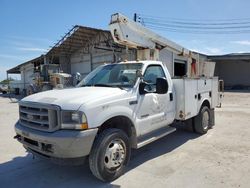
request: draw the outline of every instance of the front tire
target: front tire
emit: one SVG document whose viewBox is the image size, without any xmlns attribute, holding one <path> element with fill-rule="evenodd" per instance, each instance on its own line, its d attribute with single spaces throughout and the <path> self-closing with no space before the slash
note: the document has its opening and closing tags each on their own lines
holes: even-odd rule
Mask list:
<svg viewBox="0 0 250 188">
<path fill-rule="evenodd" d="M 206 106 L 202 106 L 200 111 L 198 115 L 195 117 L 194 118 L 194 128 L 196 133 L 202 134 L 206 134 L 208 130 L 210 127 L 210 123 L 211 119 L 210 121 L 211 116 L 210 115 L 210 111 L 208 107 Z"/>
<path fill-rule="evenodd" d="M 113 180 L 117 178 L 123 174 L 125 170 L 125 168 L 128 163 L 130 158 L 131 148 L 130 143 L 128 137 L 125 132 L 119 129 L 111 128 L 105 130 L 99 134 L 95 141 L 89 156 L 89 163 L 90 169 L 95 177 L 103 181 L 107 181 L 108 182 Z"/>
</svg>

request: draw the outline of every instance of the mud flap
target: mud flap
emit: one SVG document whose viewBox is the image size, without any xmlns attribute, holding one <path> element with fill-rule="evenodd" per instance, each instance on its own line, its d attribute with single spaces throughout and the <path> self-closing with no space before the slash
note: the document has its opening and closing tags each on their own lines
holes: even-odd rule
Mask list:
<svg viewBox="0 0 250 188">
<path fill-rule="evenodd" d="M 191 118 L 184 121 L 185 126 L 184 127 L 185 130 L 190 132 L 194 132 L 194 125 L 192 124 L 194 124 L 193 120 L 194 122 L 193 118 Z"/>
<path fill-rule="evenodd" d="M 213 127 L 215 124 L 215 116 L 214 109 L 210 109 L 209 112 L 210 110 L 210 122 L 209 123 L 210 127 Z"/>
</svg>

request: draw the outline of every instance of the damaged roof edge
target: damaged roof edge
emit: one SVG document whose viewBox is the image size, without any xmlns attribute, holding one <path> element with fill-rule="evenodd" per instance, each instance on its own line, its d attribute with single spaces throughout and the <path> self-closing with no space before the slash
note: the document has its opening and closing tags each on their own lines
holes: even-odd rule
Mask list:
<svg viewBox="0 0 250 188">
<path fill-rule="evenodd" d="M 71 41 L 78 40 L 81 42 L 83 42 L 88 43 L 97 33 L 102 32 L 110 34 L 110 30 L 106 30 L 95 28 L 85 26 L 75 25 L 59 40 L 54 45 L 47 53 L 46 55 L 54 54 L 52 53 L 57 51 L 57 50 L 66 46 L 70 48 L 70 47 L 72 45 L 68 44 L 73 42 Z"/>
<path fill-rule="evenodd" d="M 17 66 L 12 68 L 8 70 L 7 71 L 8 74 L 20 74 L 20 68 L 23 66 L 27 65 L 27 64 L 36 62 L 40 60 L 41 61 L 43 61 L 44 57 L 44 55 L 42 55 L 33 59 L 18 65 Z"/>
</svg>

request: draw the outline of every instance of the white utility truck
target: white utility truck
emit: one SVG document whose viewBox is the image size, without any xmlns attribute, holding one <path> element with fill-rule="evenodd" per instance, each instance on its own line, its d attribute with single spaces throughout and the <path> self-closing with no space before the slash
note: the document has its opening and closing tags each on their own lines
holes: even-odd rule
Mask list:
<svg viewBox="0 0 250 188">
<path fill-rule="evenodd" d="M 176 127 L 170 126 L 176 121 L 182 121 L 192 126 L 197 133 L 204 134 L 214 125 L 214 109 L 218 103 L 218 79 L 213 77 L 199 77 L 193 78 L 189 76 L 177 78 L 172 78 L 165 64 L 159 61 L 151 60 L 135 60 L 103 65 L 94 70 L 81 81 L 76 88 L 47 91 L 28 96 L 19 102 L 20 120 L 15 124 L 16 138 L 22 143 L 27 150 L 35 155 L 57 162 L 67 161 L 81 163 L 87 158 L 92 172 L 99 179 L 105 181 L 111 181 L 122 175 L 129 161 L 132 148 L 139 148 L 175 131 Z M 124 42 L 117 27 L 122 28 L 120 18 L 128 19 L 119 14 L 114 14 L 110 26 L 115 38 Z M 170 41 L 164 40 L 161 45 L 155 40 L 155 44 L 168 47 L 178 53 L 186 54 L 192 58 L 190 52 L 181 48 Z M 154 40 L 157 35 L 153 36 L 144 32 L 137 36 L 138 32 L 133 30 L 134 36 L 144 38 L 146 42 Z M 143 53 L 147 51 L 143 42 L 139 45 L 133 42 L 133 47 L 144 47 Z M 125 41 L 129 48 L 134 40 L 130 39 Z M 133 28 L 140 28 L 140 24 L 134 23 Z M 133 21 L 125 20 L 127 24 Z M 148 47 L 154 49 L 155 45 Z"/>
</svg>

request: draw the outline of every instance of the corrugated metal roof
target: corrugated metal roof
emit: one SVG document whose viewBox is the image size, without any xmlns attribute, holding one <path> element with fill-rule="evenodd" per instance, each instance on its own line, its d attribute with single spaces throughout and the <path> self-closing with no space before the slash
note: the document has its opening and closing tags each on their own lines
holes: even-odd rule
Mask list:
<svg viewBox="0 0 250 188">
<path fill-rule="evenodd" d="M 208 56 L 208 58 L 216 61 L 221 60 L 248 60 L 250 63 L 250 53 L 229 53 L 231 54 L 219 55 Z"/>
<path fill-rule="evenodd" d="M 111 37 L 110 31 L 94 28 L 76 25 L 67 33 L 50 49 L 46 55 L 52 55 L 65 53 L 63 54 L 71 54 L 75 52 L 77 50 L 91 44 L 92 44 L 93 46 L 92 41 L 97 35 L 101 33 L 105 33 Z"/>
</svg>

